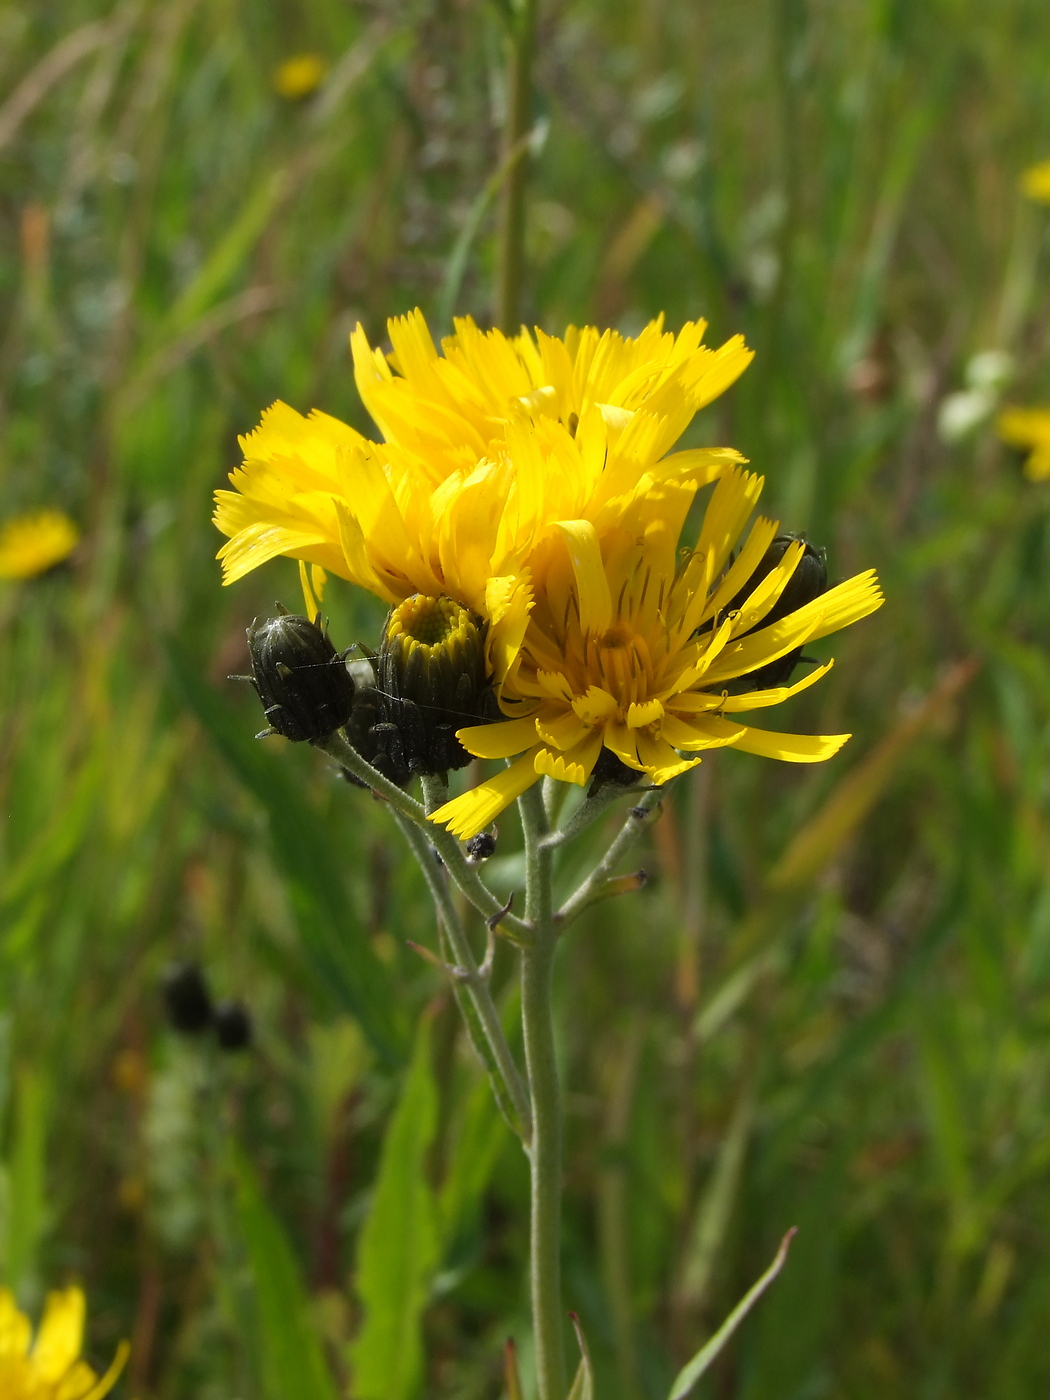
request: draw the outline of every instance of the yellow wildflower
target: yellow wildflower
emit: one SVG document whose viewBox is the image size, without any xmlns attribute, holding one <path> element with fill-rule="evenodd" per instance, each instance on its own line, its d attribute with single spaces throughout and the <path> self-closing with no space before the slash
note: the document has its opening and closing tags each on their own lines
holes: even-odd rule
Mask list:
<svg viewBox="0 0 1050 1400">
<path fill-rule="evenodd" d="M 316 53 L 304 53 L 290 58 L 281 63 L 274 73 L 273 82 L 274 90 L 282 97 L 291 101 L 301 100 L 311 94 L 321 85 L 328 71 L 326 62 Z"/>
<path fill-rule="evenodd" d="M 10 1290 L 0 1290 L 0 1395 L 5 1400 L 101 1400 L 114 1386 L 127 1359 L 128 1345 L 122 1342 L 109 1369 L 101 1378 L 80 1358 L 85 1316 L 84 1293 L 77 1286 L 48 1294 L 42 1321 L 33 1342 L 29 1319 L 18 1309 Z"/>
<path fill-rule="evenodd" d="M 532 590 L 538 584 L 536 551 L 558 520 L 589 519 L 601 534 L 624 519 L 656 484 L 669 481 L 709 482 L 740 457 L 729 449 L 696 449 L 667 455 L 695 413 L 732 383 L 752 357 L 738 336 L 716 351 L 702 345 L 704 323 L 690 323 L 675 337 L 656 320 L 634 340 L 609 331 L 570 328 L 565 337 L 480 331 L 471 319 L 459 319 L 440 356 L 419 311 L 388 323 L 394 353 L 388 357 L 370 347 L 360 326 L 352 337 L 357 386 L 386 441 L 370 442 L 345 424 L 315 410 L 307 419 L 280 402 L 267 411 L 258 430 L 241 440 L 246 462 L 230 476 L 236 492 L 217 492 L 215 523 L 230 539 L 220 552 L 227 584 L 281 553 L 347 578 L 393 605 L 415 594 L 451 597 L 489 622 L 487 659 L 498 685 L 513 662 L 526 625 Z"/>
<path fill-rule="evenodd" d="M 637 502 L 630 520 L 601 536 L 590 520 L 563 521 L 550 545 L 543 590 L 539 591 L 522 647 L 503 688 L 503 709 L 516 715 L 504 722 L 460 729 L 456 735 L 468 752 L 491 760 L 521 755 L 511 767 L 440 808 L 432 817 L 464 839 L 486 828 L 501 810 L 544 775 L 581 785 L 588 780 L 603 750 L 658 785 L 700 762 L 688 754 L 723 746 L 794 762 L 817 762 L 835 754 L 849 735 L 807 736 L 770 732 L 726 717 L 777 704 L 822 678 L 830 662 L 795 683 L 747 691 L 745 678 L 801 647 L 874 611 L 883 602 L 873 571 L 859 575 L 762 627 L 806 551 L 801 540 L 788 546 L 779 562 L 739 601 L 776 535 L 776 523 L 759 517 L 735 560 L 730 554 L 762 490 L 762 480 L 736 467 L 719 479 L 707 509 L 696 547 L 682 562 L 676 554 L 680 531 L 696 488 L 665 480 Z"/>
<path fill-rule="evenodd" d="M 31 578 L 45 572 L 68 557 L 79 542 L 79 532 L 70 518 L 58 510 L 43 510 L 10 519 L 0 529 L 0 578 L 19 580 Z"/>
<path fill-rule="evenodd" d="M 1020 181 L 1021 192 L 1029 198 L 1039 202 L 1050 203 L 1050 160 L 1045 160 L 1024 171 Z"/>
<path fill-rule="evenodd" d="M 1031 481 L 1040 481 L 1050 478 L 1050 409 L 1009 407 L 1000 414 L 997 425 L 1000 437 L 1009 445 L 1030 450 L 1025 465 L 1025 473 Z"/>
</svg>

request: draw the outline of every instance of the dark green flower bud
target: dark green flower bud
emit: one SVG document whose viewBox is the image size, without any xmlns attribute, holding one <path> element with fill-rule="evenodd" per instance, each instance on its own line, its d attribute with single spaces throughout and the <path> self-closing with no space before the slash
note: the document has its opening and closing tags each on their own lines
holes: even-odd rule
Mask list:
<svg viewBox="0 0 1050 1400">
<path fill-rule="evenodd" d="M 245 1006 L 238 1000 L 228 1000 L 220 1003 L 215 1007 L 213 1021 L 216 1038 L 220 1049 L 231 1053 L 248 1048 L 252 1040 L 252 1026 L 250 1016 Z"/>
<path fill-rule="evenodd" d="M 746 635 L 764 629 L 785 618 L 827 591 L 827 571 L 824 553 L 803 540 L 804 552 L 795 569 L 772 608 Z M 803 658 L 801 646 L 780 658 L 732 682 L 727 688 L 734 693 L 773 688 L 788 684 L 796 667 Z M 756 588 L 780 563 L 789 546 L 799 540 L 799 536 L 786 533 L 775 537 L 752 575 L 730 603 L 726 611 L 731 612 L 742 608 Z"/>
<path fill-rule="evenodd" d="M 475 864 L 490 858 L 496 851 L 496 835 L 492 832 L 487 831 L 476 834 L 465 843 L 468 859 Z"/>
<path fill-rule="evenodd" d="M 483 625 L 470 612 L 450 598 L 415 595 L 393 609 L 387 619 L 376 664 L 375 696 L 361 696 L 361 702 L 376 704 L 376 717 L 366 741 L 381 745 L 383 755 L 392 768 L 422 774 L 434 774 L 464 767 L 472 758 L 455 738 L 455 730 L 499 716 L 486 671 Z"/>
<path fill-rule="evenodd" d="M 247 635 L 253 673 L 251 679 L 261 699 L 270 728 L 262 733 L 278 733 L 294 742 L 323 739 L 348 722 L 354 699 L 354 682 L 323 628 L 301 616 L 284 614 L 248 628 Z"/>
<path fill-rule="evenodd" d="M 210 994 L 201 968 L 195 963 L 173 963 L 165 972 L 162 983 L 162 994 L 169 1023 L 176 1032 L 187 1035 L 200 1034 L 212 1024 L 213 1010 Z"/>
</svg>

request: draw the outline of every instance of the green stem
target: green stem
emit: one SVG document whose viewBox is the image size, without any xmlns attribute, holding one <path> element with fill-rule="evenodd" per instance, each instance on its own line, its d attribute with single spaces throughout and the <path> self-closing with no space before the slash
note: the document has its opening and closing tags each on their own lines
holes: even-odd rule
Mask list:
<svg viewBox="0 0 1050 1400">
<path fill-rule="evenodd" d="M 314 744 L 389 803 L 395 813 L 425 829 L 429 842 L 438 852 L 447 870 L 464 896 L 487 920 L 500 915 L 497 931 L 517 944 L 528 940 L 530 932 L 524 921 L 505 911 L 502 903 L 485 885 L 476 868 L 468 863 L 458 840 L 444 828 L 426 820 L 426 808 L 378 772 L 352 746 L 340 730 Z"/>
<path fill-rule="evenodd" d="M 532 74 L 535 43 L 537 0 L 522 0 L 510 29 L 506 100 L 506 120 L 503 140 L 504 160 L 512 162 L 504 185 L 500 215 L 496 309 L 496 323 L 506 334 L 516 334 L 520 327 L 520 303 L 524 266 L 525 189 L 528 173 L 528 155 L 523 145 L 531 122 L 532 96 Z"/>
<path fill-rule="evenodd" d="M 479 1022 L 488 1051 L 483 1057 L 490 1073 L 497 1082 L 497 1098 L 502 1106 L 506 1105 L 511 1126 L 527 1146 L 531 1135 L 531 1112 L 527 1094 L 512 1053 L 504 1035 L 498 1010 L 492 998 L 487 981 L 481 975 L 443 872 L 438 866 L 425 831 L 396 812 L 395 818 L 422 870 L 440 920 L 461 974 L 460 983 L 464 988 Z"/>
<path fill-rule="evenodd" d="M 605 885 L 618 863 L 640 836 L 646 825 L 652 820 L 663 795 L 663 789 L 654 789 L 645 793 L 638 804 L 629 809 L 623 825 L 600 862 L 562 906 L 553 919 L 558 931 L 564 930 L 590 905 L 603 897 Z"/>
<path fill-rule="evenodd" d="M 533 1115 L 533 1134 L 529 1152 L 531 1180 L 530 1283 L 539 1400 L 563 1400 L 566 1392 L 560 1271 L 560 1246 L 562 1127 L 553 1017 L 553 967 L 557 935 L 553 918 L 552 851 L 544 845 L 547 824 L 540 787 L 535 786 L 519 800 L 526 850 L 526 916 L 534 931 L 533 945 L 522 952 L 522 1014 L 528 1083 Z"/>
</svg>

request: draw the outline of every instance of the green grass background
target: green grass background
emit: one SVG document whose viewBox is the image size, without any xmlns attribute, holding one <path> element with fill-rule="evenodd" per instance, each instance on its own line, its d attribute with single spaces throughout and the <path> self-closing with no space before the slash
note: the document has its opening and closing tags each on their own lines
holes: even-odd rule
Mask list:
<svg viewBox="0 0 1050 1400">
<path fill-rule="evenodd" d="M 563 948 L 558 1005 L 568 1113 L 566 1295 L 590 1336 L 601 1400 L 653 1400 L 763 1267 L 789 1224 L 801 1227 L 786 1270 L 701 1391 L 728 1400 L 864 1400 L 894 1396 L 1026 1400 L 1050 1392 L 1050 829 L 1050 545 L 1047 494 L 994 439 L 982 352 L 1012 356 L 1011 398 L 1048 396 L 1049 214 L 1017 195 L 1018 172 L 1050 151 L 1050 14 L 1043 0 L 697 0 L 547 0 L 541 5 L 537 107 L 546 135 L 529 194 L 527 316 L 551 331 L 587 319 L 633 331 L 661 310 L 672 327 L 703 313 L 715 342 L 741 330 L 759 353 L 743 381 L 692 428 L 690 442 L 731 442 L 767 476 L 766 507 L 828 549 L 833 578 L 877 565 L 889 600 L 881 612 L 821 649 L 839 662 L 825 683 L 792 703 L 793 726 L 856 735 L 840 758 L 808 770 L 725 751 L 679 784 L 644 853 L 650 888 L 592 913 Z M 222 591 L 208 497 L 238 459 L 236 439 L 276 397 L 367 425 L 350 375 L 347 335 L 358 319 L 381 341 L 386 317 L 415 306 L 489 314 L 494 231 L 485 215 L 457 288 L 454 248 L 497 163 L 502 53 L 498 11 L 475 0 L 116 0 L 0 7 L 0 516 L 58 504 L 85 530 L 71 566 L 0 592 L 0 1269 L 33 1312 L 48 1287 L 79 1277 L 90 1292 L 89 1354 L 98 1364 L 124 1335 L 134 1344 L 122 1395 L 160 1400 L 497 1399 L 504 1338 L 516 1335 L 528 1376 L 525 1163 L 494 1111 L 440 976 L 405 946 L 434 940 L 423 888 L 380 805 L 335 781 L 318 753 L 250 738 L 261 722 L 254 699 L 223 678 L 245 665 L 244 626 L 298 595 L 294 565 L 282 560 Z M 256 1047 L 238 1058 L 176 1040 L 162 1022 L 158 980 L 172 957 L 199 958 L 218 995 L 244 997 L 256 1022 Z M 332 65 L 327 85 L 299 105 L 274 95 L 275 65 L 307 49 Z M 327 599 L 337 643 L 376 637 L 376 607 L 334 580 Z M 951 394 L 974 423 L 949 441 L 939 427 Z M 514 837 L 507 822 L 493 882 L 515 880 Z M 513 957 L 503 949 L 495 975 L 513 1019 Z"/>
</svg>

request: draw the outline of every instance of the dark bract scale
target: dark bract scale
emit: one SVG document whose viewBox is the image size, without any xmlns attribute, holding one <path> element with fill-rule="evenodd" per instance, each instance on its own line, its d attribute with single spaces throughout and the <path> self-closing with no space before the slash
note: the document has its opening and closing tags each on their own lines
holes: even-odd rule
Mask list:
<svg viewBox="0 0 1050 1400">
<path fill-rule="evenodd" d="M 311 741 L 325 738 L 344 725 L 350 717 L 354 698 L 354 682 L 323 628 L 301 616 L 285 614 L 252 626 L 247 632 L 253 682 L 261 700 L 271 730 L 294 742 Z"/>
<path fill-rule="evenodd" d="M 192 1035 L 201 1033 L 212 1024 L 213 1010 L 210 994 L 201 969 L 196 963 L 178 963 L 170 966 L 165 973 L 162 982 L 162 992 L 167 1018 L 173 1030 L 181 1034 Z"/>
<path fill-rule="evenodd" d="M 238 1000 L 228 1000 L 220 1003 L 215 1009 L 213 1021 L 217 1041 L 220 1048 L 228 1052 L 234 1052 L 248 1048 L 252 1040 L 252 1025 L 248 1009 Z"/>
</svg>

